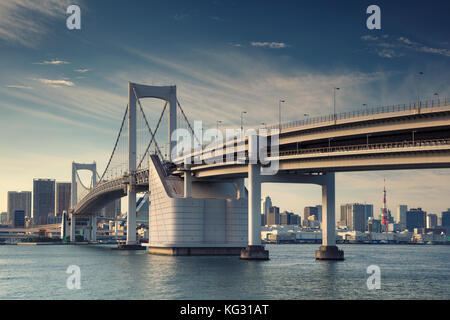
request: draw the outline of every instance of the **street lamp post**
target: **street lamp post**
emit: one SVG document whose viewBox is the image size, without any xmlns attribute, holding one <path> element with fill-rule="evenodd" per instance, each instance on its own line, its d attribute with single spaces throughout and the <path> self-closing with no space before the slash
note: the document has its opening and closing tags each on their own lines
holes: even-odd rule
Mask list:
<svg viewBox="0 0 450 320">
<path fill-rule="evenodd" d="M 219 128 L 219 124 L 223 122 L 221 120 L 217 120 L 216 123 L 216 142 L 217 144 L 218 136 Z"/>
<path fill-rule="evenodd" d="M 340 90 L 340 88 L 336 87 L 334 87 L 333 90 L 333 112 L 334 122 L 336 125 L 336 90 Z"/>
<path fill-rule="evenodd" d="M 434 96 L 437 96 L 438 103 L 438 107 L 440 104 L 439 94 L 438 93 L 434 93 Z"/>
<path fill-rule="evenodd" d="M 243 132 L 243 114 L 244 114 L 248 113 L 245 111 L 241 111 L 241 135 Z"/>
<path fill-rule="evenodd" d="M 285 103 L 285 100 L 279 100 L 279 130 L 281 133 L 281 103 Z"/>
<path fill-rule="evenodd" d="M 420 76 L 424 74 L 423 72 L 418 72 L 417 75 L 417 98 L 418 108 L 420 108 Z"/>
</svg>

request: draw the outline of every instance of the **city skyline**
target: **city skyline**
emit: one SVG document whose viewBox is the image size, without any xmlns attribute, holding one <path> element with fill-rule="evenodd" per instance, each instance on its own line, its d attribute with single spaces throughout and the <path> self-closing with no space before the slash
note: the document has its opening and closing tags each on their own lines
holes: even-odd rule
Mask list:
<svg viewBox="0 0 450 320">
<path fill-rule="evenodd" d="M 408 4 L 408 11 L 399 3 L 379 2 L 383 12 L 382 30 L 368 31 L 365 25 L 365 3 L 304 4 L 301 10 L 290 3 L 258 3 L 258 11 L 254 13 L 252 2 L 240 5 L 239 10 L 231 3 L 215 2 L 193 7 L 182 2 L 141 4 L 138 12 L 132 8 L 137 4 L 80 1 L 82 16 L 82 30 L 70 32 L 65 25 L 65 9 L 70 1 L 48 1 L 39 7 L 26 0 L 27 11 L 14 0 L 11 5 L 0 4 L 0 21 L 10 21 L 0 25 L 1 68 L 6 71 L 0 75 L 0 150 L 0 211 L 6 211 L 6 195 L 9 190 L 32 190 L 32 178 L 48 178 L 69 182 L 71 162 L 97 162 L 100 173 L 106 165 L 126 101 L 126 86 L 128 81 L 159 85 L 177 84 L 180 101 L 191 120 L 204 119 L 204 127 L 215 127 L 217 119 L 222 121 L 221 128 L 238 127 L 240 110 L 247 110 L 243 125 L 256 127 L 278 121 L 278 100 L 283 99 L 282 121 L 332 113 L 332 88 L 339 86 L 336 102 L 338 112 L 416 101 L 418 97 L 431 99 L 450 96 L 448 68 L 450 55 L 445 19 L 440 20 L 435 17 L 449 11 L 448 3 L 440 2 L 438 11 L 433 4 Z M 428 212 L 439 214 L 448 208 L 450 169 L 336 173 L 336 203 L 368 202 L 377 207 L 382 204 L 382 180 L 387 177 L 388 207 L 394 208 L 399 204 L 423 208 Z M 310 185 L 263 185 L 262 196 L 268 195 L 285 210 L 299 212 L 305 206 L 321 203 L 320 188 Z M 153 126 L 162 107 L 162 103 L 144 101 L 144 106 Z M 335 32 L 323 32 L 323 20 L 340 27 Z M 26 34 L 21 26 L 27 20 L 35 25 L 33 32 Z M 276 21 L 270 27 L 260 23 L 254 28 L 254 21 Z M 8 19 L 22 9 L 17 22 Z M 408 30 L 404 30 L 405 21 L 415 21 Z M 163 125 L 159 139 L 165 138 Z"/>
</svg>

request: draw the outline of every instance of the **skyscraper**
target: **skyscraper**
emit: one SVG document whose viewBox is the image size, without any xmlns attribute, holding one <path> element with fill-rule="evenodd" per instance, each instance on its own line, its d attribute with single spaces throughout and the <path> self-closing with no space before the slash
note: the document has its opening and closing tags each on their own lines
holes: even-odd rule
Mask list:
<svg viewBox="0 0 450 320">
<path fill-rule="evenodd" d="M 117 218 L 117 216 L 120 216 L 121 210 L 121 198 L 114 200 L 109 203 L 102 209 L 101 214 L 102 216 L 110 218 Z"/>
<path fill-rule="evenodd" d="M 397 208 L 396 218 L 396 222 L 399 223 L 402 230 L 406 228 L 406 214 L 408 210 L 407 207 L 407 205 L 399 205 Z"/>
<path fill-rule="evenodd" d="M 367 224 L 368 219 L 371 217 L 373 217 L 373 204 L 364 204 L 365 208 L 365 220 Z"/>
<path fill-rule="evenodd" d="M 304 213 L 303 218 L 304 222 L 306 219 L 307 221 L 310 216 L 315 216 L 315 220 L 319 220 L 318 208 L 316 207 L 308 206 L 304 208 Z"/>
<path fill-rule="evenodd" d="M 437 216 L 436 214 L 428 213 L 426 219 L 426 228 L 430 228 L 430 229 L 438 227 L 437 226 Z"/>
<path fill-rule="evenodd" d="M 71 201 L 71 183 L 69 182 L 57 182 L 56 185 L 56 206 L 55 215 L 62 215 L 62 212 L 65 211 L 69 212 Z"/>
<path fill-rule="evenodd" d="M 442 212 L 441 219 L 441 225 L 442 227 L 447 229 L 447 234 L 449 234 L 450 232 L 450 208 L 446 211 Z"/>
<path fill-rule="evenodd" d="M 48 217 L 53 217 L 55 214 L 55 180 L 47 179 L 33 179 L 33 224 L 38 225 L 47 224 Z"/>
<path fill-rule="evenodd" d="M 272 202 L 270 197 L 268 195 L 263 202 L 263 204 L 262 208 L 263 212 L 261 212 L 265 215 L 267 215 L 269 211 L 269 208 L 272 207 Z"/>
<path fill-rule="evenodd" d="M 347 226 L 349 230 L 355 231 L 366 232 L 366 206 L 363 204 L 359 204 L 355 203 L 353 204 L 349 204 L 341 205 L 341 213 L 340 226 Z"/>
<path fill-rule="evenodd" d="M 24 211 L 25 218 L 31 218 L 31 192 L 29 191 L 18 192 L 14 191 L 9 191 L 8 194 L 8 205 L 7 203 L 8 208 L 7 223 L 13 225 L 15 217 L 15 211 L 20 210 Z"/>
<path fill-rule="evenodd" d="M 410 232 L 414 231 L 415 228 L 425 228 L 426 214 L 427 213 L 420 208 L 415 209 L 413 208 L 409 210 L 408 210 L 406 214 L 406 227 Z"/>
<path fill-rule="evenodd" d="M 267 215 L 267 225 L 276 225 L 280 224 L 280 217 L 279 208 L 275 206 L 273 206 L 269 208 L 269 211 Z"/>
</svg>

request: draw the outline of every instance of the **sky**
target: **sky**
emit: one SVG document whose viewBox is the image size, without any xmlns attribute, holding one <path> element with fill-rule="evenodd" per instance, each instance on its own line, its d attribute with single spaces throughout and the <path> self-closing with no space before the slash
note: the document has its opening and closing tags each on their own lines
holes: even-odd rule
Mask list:
<svg viewBox="0 0 450 320">
<path fill-rule="evenodd" d="M 32 190 L 32 178 L 51 178 L 60 181 L 71 181 L 71 162 L 97 162 L 99 174 L 103 171 L 111 153 L 126 106 L 128 81 L 157 85 L 177 85 L 178 98 L 190 121 L 202 120 L 204 127 L 215 128 L 217 119 L 222 121 L 221 128 L 240 126 L 240 112 L 246 109 L 245 126 L 257 127 L 262 123 L 278 123 L 278 100 L 283 99 L 282 121 L 299 120 L 306 113 L 313 117 L 332 113 L 334 87 L 340 87 L 336 97 L 337 112 L 362 109 L 364 103 L 369 107 L 406 103 L 422 98 L 450 97 L 450 3 L 446 1 L 203 1 L 137 1 L 8 0 L 0 2 L 0 212 L 7 209 L 7 191 Z M 372 203 L 376 213 L 382 205 L 383 181 L 385 177 L 388 191 L 387 206 L 394 212 L 399 203 L 438 214 L 450 207 L 450 169 L 336 173 L 336 205 L 353 202 Z M 321 204 L 321 191 L 316 185 L 263 185 L 262 196 L 271 195 L 273 204 L 300 214 L 305 206 Z M 66 26 L 66 7 L 75 3 L 81 8 L 81 30 L 69 30 Z M 370 30 L 366 27 L 367 7 L 375 3 L 381 8 L 381 30 Z M 155 126 L 163 106 L 163 102 L 146 99 L 143 104 L 151 126 Z M 164 132 L 157 137 L 164 141 Z"/>
</svg>

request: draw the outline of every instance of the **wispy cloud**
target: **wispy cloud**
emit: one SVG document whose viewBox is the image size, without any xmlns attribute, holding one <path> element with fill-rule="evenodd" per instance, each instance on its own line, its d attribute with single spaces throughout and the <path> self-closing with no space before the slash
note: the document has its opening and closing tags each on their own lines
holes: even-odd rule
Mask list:
<svg viewBox="0 0 450 320">
<path fill-rule="evenodd" d="M 450 57 L 450 50 L 445 48 L 439 48 L 433 47 L 414 41 L 402 36 L 396 39 L 392 39 L 387 35 L 379 36 L 365 35 L 361 37 L 361 40 L 365 41 L 370 48 L 372 48 L 374 53 L 383 58 L 396 58 L 400 57 L 405 56 L 407 51 L 413 51 Z"/>
<path fill-rule="evenodd" d="M 40 1 L 28 0 L 9 0 L 7 1 L 0 1 L 0 39 L 10 42 L 29 47 L 36 47 L 43 36 L 50 32 L 49 24 L 53 21 L 61 20 L 65 19 L 65 11 L 71 0 L 44 0 Z"/>
<path fill-rule="evenodd" d="M 189 16 L 188 14 L 184 14 L 178 13 L 179 14 L 175 14 L 173 17 L 174 20 L 179 21 L 183 20 L 184 19 Z"/>
<path fill-rule="evenodd" d="M 33 64 L 44 65 L 58 65 L 69 64 L 70 62 L 65 61 L 61 60 L 57 60 L 56 59 L 52 60 L 39 62 L 37 62 Z"/>
<path fill-rule="evenodd" d="M 78 69 L 74 70 L 75 72 L 84 73 L 91 71 L 90 69 Z"/>
<path fill-rule="evenodd" d="M 290 47 L 286 43 L 280 42 L 250 42 L 251 46 L 258 47 L 264 47 L 274 49 L 278 49 Z"/>
<path fill-rule="evenodd" d="M 53 87 L 67 86 L 71 87 L 76 85 L 71 81 L 62 79 L 61 80 L 57 80 L 38 78 L 40 79 L 33 79 L 35 80 L 45 84 L 49 85 Z"/>
<path fill-rule="evenodd" d="M 22 89 L 34 89 L 30 86 L 18 85 L 8 85 L 5 87 L 9 88 Z"/>
</svg>

